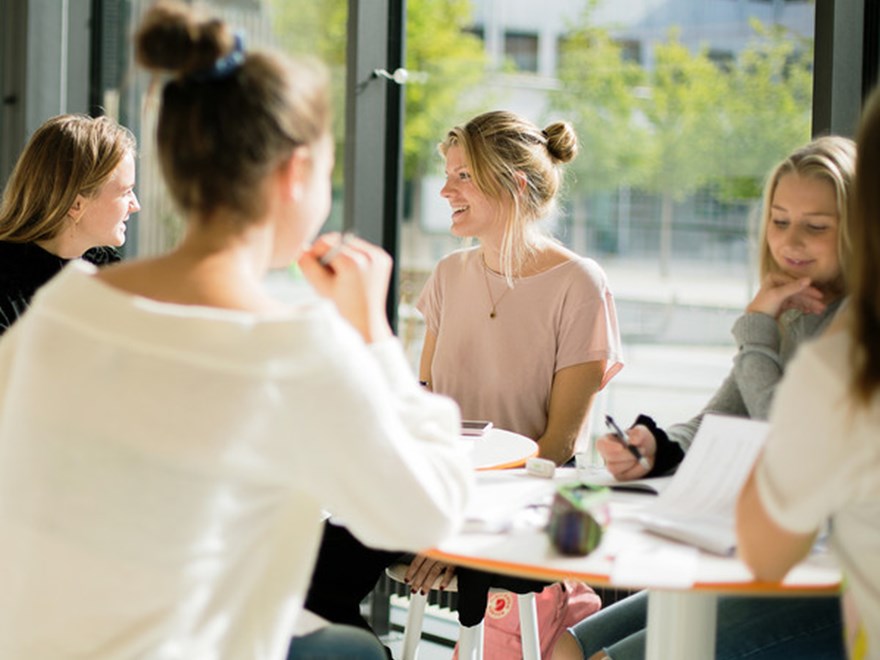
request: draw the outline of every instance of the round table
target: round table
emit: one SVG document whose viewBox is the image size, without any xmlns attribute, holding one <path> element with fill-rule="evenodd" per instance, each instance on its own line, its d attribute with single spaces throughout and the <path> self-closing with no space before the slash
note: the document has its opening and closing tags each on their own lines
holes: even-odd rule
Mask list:
<svg viewBox="0 0 880 660">
<path fill-rule="evenodd" d="M 491 470 L 521 467 L 525 465 L 527 459 L 537 454 L 537 443 L 526 436 L 493 427 L 481 436 L 462 436 L 462 441 L 474 443 L 470 455 L 473 467 L 478 470 Z"/>
</svg>

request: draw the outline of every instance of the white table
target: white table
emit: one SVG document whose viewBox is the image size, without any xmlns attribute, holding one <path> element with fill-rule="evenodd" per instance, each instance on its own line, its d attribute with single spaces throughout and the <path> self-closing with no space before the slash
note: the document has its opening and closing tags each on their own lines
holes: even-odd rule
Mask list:
<svg viewBox="0 0 880 660">
<path fill-rule="evenodd" d="M 481 436 L 462 436 L 462 442 L 473 443 L 470 455 L 473 467 L 478 470 L 493 470 L 520 467 L 524 466 L 527 459 L 537 454 L 537 443 L 526 436 L 493 427 Z"/>
<path fill-rule="evenodd" d="M 534 505 L 548 500 L 558 483 L 576 478 L 575 471 L 558 469 L 554 480 L 531 477 L 521 470 L 479 473 L 477 495 L 471 507 L 471 520 L 465 531 L 427 553 L 447 562 L 489 571 L 548 581 L 576 579 L 592 585 L 628 588 L 647 588 L 649 592 L 647 642 L 647 660 L 703 660 L 714 656 L 717 596 L 721 594 L 762 595 L 828 595 L 837 593 L 840 577 L 839 571 L 829 556 L 814 556 L 793 569 L 782 583 L 755 582 L 743 563 L 736 558 L 712 555 L 645 532 L 626 517 L 640 507 L 652 496 L 627 493 L 614 494 L 611 506 L 612 520 L 599 547 L 587 557 L 565 557 L 556 552 L 540 525 L 539 510 Z M 622 568 L 628 565 L 640 569 L 628 574 Z"/>
</svg>

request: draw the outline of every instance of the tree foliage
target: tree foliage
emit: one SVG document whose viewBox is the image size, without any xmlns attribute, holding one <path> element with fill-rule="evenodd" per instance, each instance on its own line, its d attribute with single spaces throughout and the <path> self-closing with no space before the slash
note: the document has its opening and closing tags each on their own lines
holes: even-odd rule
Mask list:
<svg viewBox="0 0 880 660">
<path fill-rule="evenodd" d="M 711 182 L 725 198 L 749 199 L 760 195 L 761 180 L 773 164 L 796 146 L 808 140 L 811 99 L 810 41 L 795 38 L 781 26 L 766 27 L 753 20 L 754 40 L 726 67 L 711 60 L 705 48 L 694 52 L 680 42 L 677 30 L 671 30 L 666 40 L 655 45 L 650 69 L 625 59 L 609 30 L 593 25 L 589 8 L 563 44 L 559 91 L 550 96 L 553 109 L 573 121 L 584 151 L 576 163 L 577 190 L 584 194 L 628 185 L 680 199 Z"/>
<path fill-rule="evenodd" d="M 436 155 L 436 146 L 457 118 L 469 116 L 472 107 L 467 100 L 466 91 L 477 88 L 486 71 L 486 58 L 481 40 L 467 31 L 472 21 L 470 0 L 408 0 L 406 67 L 424 76 L 423 82 L 408 85 L 406 91 L 406 114 L 404 130 L 404 153 L 406 178 L 413 178 L 424 174 L 427 165 Z"/>
<path fill-rule="evenodd" d="M 725 105 L 729 124 L 726 131 L 724 158 L 719 161 L 720 171 L 718 178 L 721 193 L 725 198 L 748 199 L 760 197 L 763 178 L 776 162 L 793 149 L 809 139 L 812 101 L 812 45 L 808 39 L 796 38 L 780 26 L 765 26 L 753 20 L 754 39 L 740 55 L 738 65 L 728 76 L 729 95 Z"/>
<path fill-rule="evenodd" d="M 483 47 L 478 37 L 466 31 L 472 20 L 470 0 L 407 0 L 405 67 L 413 74 L 405 89 L 404 161 L 406 178 L 419 176 L 436 153 L 435 146 L 450 126 L 450 118 L 459 116 L 465 91 L 477 87 L 486 69 Z M 274 31 L 283 48 L 294 53 L 311 53 L 331 66 L 336 114 L 336 135 L 342 140 L 346 53 L 347 0 L 272 0 Z"/>
<path fill-rule="evenodd" d="M 667 194 L 679 199 L 706 183 L 717 175 L 715 165 L 723 151 L 723 135 L 724 117 L 721 111 L 727 92 L 725 78 L 703 50 L 693 55 L 678 39 L 674 29 L 665 43 L 658 44 L 654 51 L 654 66 L 647 74 L 649 92 L 641 98 L 639 116 L 647 122 L 648 141 L 646 174 L 642 187 L 661 194 Z"/>
<path fill-rule="evenodd" d="M 562 45 L 558 75 L 562 84 L 559 90 L 552 93 L 550 103 L 554 110 L 573 123 L 577 132 L 582 153 L 572 164 L 571 169 L 576 175 L 578 189 L 584 192 L 612 189 L 624 185 L 636 185 L 644 179 L 644 166 L 648 141 L 648 126 L 636 121 L 639 90 L 645 90 L 645 72 L 641 67 L 623 58 L 620 47 L 604 29 L 585 26 L 571 33 Z"/>
</svg>

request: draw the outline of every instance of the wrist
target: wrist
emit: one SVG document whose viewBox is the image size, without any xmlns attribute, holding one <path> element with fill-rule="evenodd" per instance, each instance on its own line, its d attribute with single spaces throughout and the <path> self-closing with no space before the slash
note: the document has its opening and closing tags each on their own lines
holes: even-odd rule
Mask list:
<svg viewBox="0 0 880 660">
<path fill-rule="evenodd" d="M 661 476 L 667 474 L 679 464 L 684 457 L 684 453 L 680 445 L 670 440 L 666 432 L 656 424 L 652 418 L 646 415 L 639 415 L 633 425 L 644 425 L 654 437 L 655 445 L 654 464 L 645 476 L 650 477 Z"/>
<path fill-rule="evenodd" d="M 779 307 L 774 308 L 765 304 L 761 304 L 754 301 L 746 307 L 745 312 L 748 314 L 763 314 L 772 318 L 776 319 L 779 313 Z"/>
<path fill-rule="evenodd" d="M 364 340 L 368 344 L 383 341 L 391 338 L 394 336 L 389 324 L 383 319 L 380 321 L 368 324 L 358 329 Z"/>
</svg>

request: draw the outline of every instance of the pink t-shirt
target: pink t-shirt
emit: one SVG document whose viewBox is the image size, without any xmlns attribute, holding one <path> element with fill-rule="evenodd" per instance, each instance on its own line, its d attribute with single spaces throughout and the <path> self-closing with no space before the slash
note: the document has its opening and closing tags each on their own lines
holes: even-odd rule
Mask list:
<svg viewBox="0 0 880 660">
<path fill-rule="evenodd" d="M 437 337 L 431 370 L 432 391 L 450 396 L 460 405 L 463 419 L 488 419 L 496 426 L 538 439 L 545 431 L 554 373 L 566 367 L 598 360 L 607 361 L 602 387 L 622 368 L 621 344 L 613 297 L 607 285 L 605 274 L 595 261 L 584 258 L 569 261 L 533 276 L 519 279 L 511 290 L 503 277 L 484 268 L 478 247 L 455 251 L 440 261 L 416 303 L 426 320 L 427 329 Z M 496 317 L 489 317 L 494 301 Z"/>
</svg>

